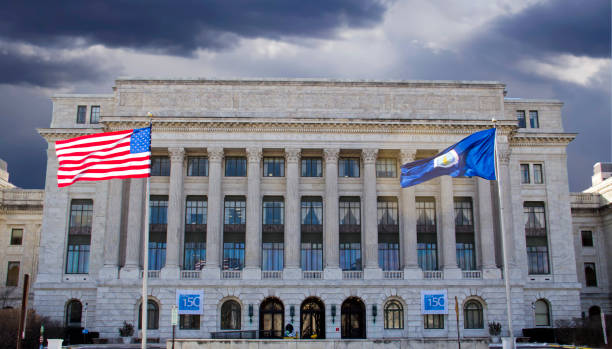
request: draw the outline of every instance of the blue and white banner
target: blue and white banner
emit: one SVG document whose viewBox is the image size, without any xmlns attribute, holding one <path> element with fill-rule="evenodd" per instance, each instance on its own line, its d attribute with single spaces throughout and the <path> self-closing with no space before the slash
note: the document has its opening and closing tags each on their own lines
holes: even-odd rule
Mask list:
<svg viewBox="0 0 612 349">
<path fill-rule="evenodd" d="M 448 314 L 447 299 L 447 290 L 422 290 L 421 293 L 421 314 Z"/>
<path fill-rule="evenodd" d="M 203 300 L 204 296 L 202 290 L 176 290 L 176 304 L 178 308 L 178 314 L 180 315 L 184 314 L 203 315 Z"/>
</svg>

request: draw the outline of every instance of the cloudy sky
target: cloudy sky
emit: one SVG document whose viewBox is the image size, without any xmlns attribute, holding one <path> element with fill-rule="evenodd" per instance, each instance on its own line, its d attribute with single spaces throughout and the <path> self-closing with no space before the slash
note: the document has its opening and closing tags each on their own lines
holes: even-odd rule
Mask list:
<svg viewBox="0 0 612 349">
<path fill-rule="evenodd" d="M 594 162 L 611 160 L 611 141 L 610 0 L 480 0 L 464 1 L 442 0 L 414 1 L 356 0 L 260 1 L 238 0 L 188 0 L 179 2 L 155 0 L 67 1 L 2 1 L 0 8 L 0 157 L 8 162 L 12 182 L 23 188 L 43 188 L 47 143 L 35 132 L 36 127 L 49 127 L 52 107 L 49 97 L 56 93 L 111 93 L 114 79 L 120 76 L 193 77 L 293 77 L 298 78 L 496 80 L 507 84 L 508 97 L 553 98 L 564 101 L 563 115 L 565 131 L 580 133 L 567 149 L 571 191 L 579 191 L 589 186 Z"/>
</svg>

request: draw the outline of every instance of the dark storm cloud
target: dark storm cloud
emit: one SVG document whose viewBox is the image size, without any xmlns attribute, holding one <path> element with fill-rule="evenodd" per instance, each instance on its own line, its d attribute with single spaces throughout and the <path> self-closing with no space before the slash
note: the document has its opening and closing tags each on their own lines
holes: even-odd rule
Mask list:
<svg viewBox="0 0 612 349">
<path fill-rule="evenodd" d="M 6 39 L 28 42 L 44 46 L 68 46 L 75 43 L 74 38 L 86 39 L 85 44 L 102 44 L 109 47 L 124 47 L 149 50 L 178 55 L 188 55 L 198 48 L 219 49 L 233 45 L 240 37 L 252 38 L 259 37 L 275 39 L 286 37 L 332 38 L 338 29 L 349 27 L 371 27 L 380 22 L 386 9 L 383 2 L 375 0 L 335 0 L 251 1 L 247 0 L 235 1 L 220 0 L 216 1 L 191 0 L 178 2 L 157 0 L 78 1 L 74 0 L 63 1 L 60 6 L 54 1 L 40 0 L 35 2 L 7 1 L 0 5 L 0 34 Z"/>
</svg>

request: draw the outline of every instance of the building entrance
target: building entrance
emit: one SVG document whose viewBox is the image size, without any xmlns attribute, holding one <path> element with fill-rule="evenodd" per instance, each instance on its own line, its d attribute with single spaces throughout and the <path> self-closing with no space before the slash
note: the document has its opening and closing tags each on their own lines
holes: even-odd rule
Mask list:
<svg viewBox="0 0 612 349">
<path fill-rule="evenodd" d="M 314 297 L 307 298 L 302 304 L 300 309 L 301 327 L 301 339 L 321 339 L 325 338 L 325 309 L 321 300 Z"/>
<path fill-rule="evenodd" d="M 273 298 L 268 298 L 263 301 L 260 307 L 260 334 L 259 338 L 283 338 L 284 318 L 284 306 L 280 300 L 272 297 Z"/>
<path fill-rule="evenodd" d="M 341 334 L 342 338 L 366 338 L 365 317 L 365 306 L 362 300 L 356 297 L 348 297 L 343 303 L 341 309 L 341 325 L 342 329 Z"/>
</svg>

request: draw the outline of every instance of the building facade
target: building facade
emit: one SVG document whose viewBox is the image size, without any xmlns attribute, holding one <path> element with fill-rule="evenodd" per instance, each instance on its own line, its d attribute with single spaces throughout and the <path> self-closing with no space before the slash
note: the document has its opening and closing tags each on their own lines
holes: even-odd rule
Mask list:
<svg viewBox="0 0 612 349">
<path fill-rule="evenodd" d="M 204 315 L 181 315 L 178 337 L 206 338 L 240 335 L 240 331 L 255 331 L 259 337 L 278 337 L 286 323 L 293 323 L 302 338 L 455 337 L 458 325 L 464 336 L 487 336 L 487 322 L 499 321 L 507 332 L 505 287 L 502 275 L 501 219 L 506 230 L 514 331 L 517 335 L 525 327 L 552 326 L 556 320 L 580 317 L 580 293 L 573 246 L 567 243 L 572 235 L 565 148 L 575 135 L 563 132 L 560 101 L 505 99 L 503 83 L 473 81 L 396 81 L 143 79 L 117 79 L 111 95 L 55 95 L 51 127 L 38 131 L 49 143 L 39 270 L 35 289 L 37 311 L 73 326 L 85 326 L 105 337 L 116 337 L 123 321 L 139 323 L 144 224 L 150 225 L 148 325 L 150 337 L 171 337 L 170 317 L 178 288 L 204 291 Z M 91 133 L 148 126 L 147 112 L 153 113 L 150 207 L 145 207 L 145 179 L 81 182 L 60 190 L 57 186 L 54 141 Z M 494 117 L 498 124 L 499 174 L 503 212 L 500 216 L 497 182 L 474 178 L 452 178 L 444 176 L 410 188 L 399 188 L 400 164 L 431 156 L 475 131 L 489 128 Z M 421 294 L 425 290 L 447 290 L 449 310 L 457 298 L 461 312 L 459 324 L 452 315 L 421 315 Z M 147 208 L 150 220 L 144 223 Z"/>
</svg>

